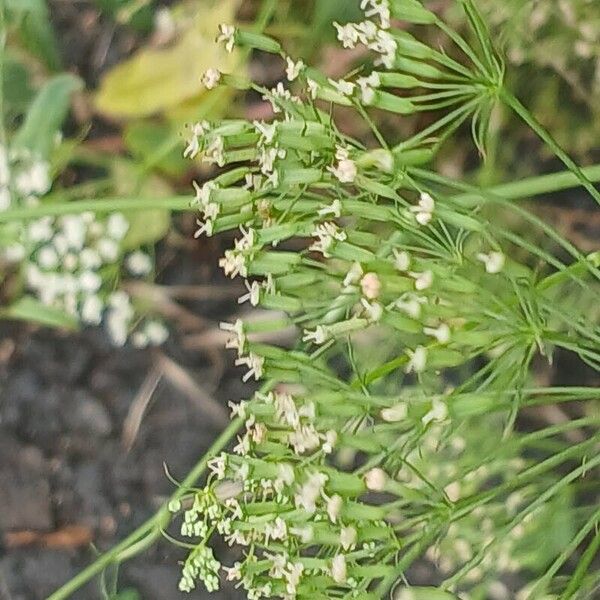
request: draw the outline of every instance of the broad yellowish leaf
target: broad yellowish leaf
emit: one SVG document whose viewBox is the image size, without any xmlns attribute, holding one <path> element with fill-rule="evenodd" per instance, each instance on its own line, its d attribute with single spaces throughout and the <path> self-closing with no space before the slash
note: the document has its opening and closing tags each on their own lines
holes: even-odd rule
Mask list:
<svg viewBox="0 0 600 600">
<path fill-rule="evenodd" d="M 190 20 L 190 26 L 181 34 L 174 44 L 166 48 L 146 48 L 141 50 L 130 59 L 118 65 L 105 76 L 96 97 L 96 105 L 99 111 L 109 116 L 125 118 L 146 116 L 171 109 L 205 92 L 201 82 L 202 75 L 209 68 L 213 67 L 228 73 L 235 68 L 237 54 L 227 54 L 221 45 L 215 42 L 219 24 L 233 22 L 236 8 L 238 4 L 237 0 L 219 0 L 213 3 L 205 1 L 201 3 L 196 15 Z"/>
</svg>

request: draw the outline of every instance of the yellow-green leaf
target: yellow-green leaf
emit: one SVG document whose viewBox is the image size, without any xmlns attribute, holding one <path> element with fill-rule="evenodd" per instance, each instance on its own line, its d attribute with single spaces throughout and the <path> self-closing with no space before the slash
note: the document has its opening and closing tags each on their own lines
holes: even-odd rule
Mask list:
<svg viewBox="0 0 600 600">
<path fill-rule="evenodd" d="M 213 3 L 203 2 L 188 28 L 182 33 L 174 44 L 166 48 L 144 48 L 127 61 L 116 66 L 105 77 L 96 96 L 96 105 L 99 111 L 109 116 L 126 118 L 146 116 L 173 108 L 205 92 L 200 79 L 207 69 L 212 67 L 228 72 L 235 68 L 236 54 L 227 54 L 221 45 L 214 43 L 219 24 L 233 22 L 238 0 L 219 0 Z"/>
</svg>

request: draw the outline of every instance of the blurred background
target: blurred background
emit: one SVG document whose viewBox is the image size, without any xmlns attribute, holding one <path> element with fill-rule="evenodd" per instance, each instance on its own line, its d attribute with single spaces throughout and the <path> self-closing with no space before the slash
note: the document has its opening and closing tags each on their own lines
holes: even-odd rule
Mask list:
<svg viewBox="0 0 600 600">
<path fill-rule="evenodd" d="M 238 314 L 239 284 L 226 280 L 216 265 L 226 242 L 214 238 L 194 240 L 195 215 L 149 210 L 136 212 L 132 247 L 147 249 L 156 263 L 152 280 L 123 283 L 167 324 L 170 334 L 164 346 L 153 348 L 114 347 L 100 327 L 75 331 L 25 322 L 23 315 L 2 313 L 0 331 L 0 600 L 43 599 L 106 549 L 150 516 L 201 456 L 228 420 L 227 402 L 250 394 L 225 351 L 218 323 Z M 352 70 L 362 55 L 338 49 L 331 21 L 351 21 L 359 15 L 358 0 L 190 0 L 181 2 L 150 0 L 5 0 L 1 117 L 8 136 L 23 124 L 42 90 L 46 90 L 34 137 L 50 139 L 51 201 L 120 197 L 145 198 L 190 195 L 192 178 L 201 181 L 211 175 L 206 166 L 182 158 L 187 124 L 230 115 L 269 120 L 269 108 L 253 93 L 236 96 L 222 88 L 206 93 L 199 80 L 206 68 L 247 69 L 255 80 L 271 87 L 286 76 L 282 63 L 267 56 L 222 56 L 213 44 L 218 23 L 237 21 L 251 27 L 267 14 L 266 32 L 282 40 L 289 53 L 320 66 L 329 76 L 340 77 Z M 509 86 L 582 165 L 599 161 L 600 11 L 587 0 L 480 0 L 498 44 L 507 57 Z M 489 161 L 481 167 L 467 128 L 446 145 L 435 166 L 448 176 L 469 173 L 474 182 L 490 184 L 562 169 L 530 133 L 501 111 L 493 114 Z M 81 599 L 168 600 L 185 597 L 177 591 L 179 550 L 162 542 L 117 570 L 110 570 L 74 596 Z M 600 215 L 581 192 L 570 192 L 536 200 L 535 210 L 583 250 L 596 250 L 600 233 Z M 0 304 L 10 306 L 17 294 L 15 279 L 7 270 L 0 279 Z M 426 123 L 396 119 L 381 124 L 398 139 Z M 460 26 L 460 14 L 451 0 L 436 0 L 427 4 Z M 343 127 L 359 138 L 369 134 L 343 112 L 338 115 Z M 554 367 L 564 384 L 574 371 L 560 357 Z M 228 589 L 218 593 L 222 598 L 237 595 Z M 47 93 L 49 81 L 58 83 Z"/>
</svg>

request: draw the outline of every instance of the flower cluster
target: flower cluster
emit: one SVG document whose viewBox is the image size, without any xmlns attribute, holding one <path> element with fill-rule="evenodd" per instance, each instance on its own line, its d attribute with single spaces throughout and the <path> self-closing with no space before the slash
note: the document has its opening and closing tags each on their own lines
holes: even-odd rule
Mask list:
<svg viewBox="0 0 600 600">
<path fill-rule="evenodd" d="M 525 282 L 536 278 L 529 266 L 508 259 L 481 201 L 455 194 L 451 184 L 422 168 L 432 156 L 424 138 L 437 130 L 432 126 L 390 149 L 373 122 L 369 123 L 382 146 L 372 149 L 341 133 L 322 102 L 354 107 L 361 117 L 369 106 L 407 114 L 441 97 L 403 98 L 384 89 L 427 86 L 441 72 L 432 67 L 418 80 L 420 60 L 432 56 L 449 68 L 459 68 L 442 53 L 426 52 L 417 40 L 392 26 L 392 14 L 409 15 L 416 22 L 436 22 L 419 2 L 362 1 L 366 21 L 335 27 L 345 48 L 361 43 L 376 51 L 385 70 L 364 73 L 354 81 L 333 80 L 287 55 L 269 38 L 222 25 L 220 38 L 229 48 L 244 44 L 283 56 L 290 89 L 282 82 L 270 90 L 249 83 L 273 108 L 272 122 L 235 120 L 195 124 L 185 154 L 225 168 L 219 176 L 194 188 L 200 214 L 198 235 L 238 230 L 239 234 L 219 262 L 227 277 L 242 277 L 247 291 L 238 300 L 271 311 L 266 319 L 220 324 L 228 336 L 226 347 L 237 351 L 236 365 L 248 367 L 243 380 L 264 380 L 264 386 L 249 400 L 232 405 L 232 416 L 243 426 L 233 450 L 209 460 L 209 479 L 201 490 L 189 490 L 171 510 L 183 513 L 182 535 L 197 540 L 184 569 L 181 589 L 190 590 L 198 577 L 214 590 L 217 565 L 212 556 L 192 569 L 196 549 L 204 557 L 213 534 L 238 547 L 243 558 L 223 571 L 227 579 L 244 588 L 249 598 L 381 597 L 419 555 L 426 555 L 464 596 L 482 597 L 503 573 L 518 571 L 520 528 L 515 531 L 515 518 L 534 519 L 534 495 L 519 488 L 529 475 L 528 464 L 518 458 L 528 438 L 505 447 L 500 443 L 515 421 L 502 428 L 496 413 L 511 414 L 517 404 L 527 402 L 525 368 L 532 347 L 545 349 L 540 337 L 549 326 L 570 329 L 547 305 L 532 308 Z M 298 332 L 293 350 L 257 341 L 253 334 L 273 333 L 285 328 Z M 489 536 L 492 529 L 508 532 L 498 543 Z M 480 426 L 469 429 L 469 419 L 481 419 L 488 431 Z M 406 68 L 396 67 L 396 58 L 406 56 Z"/>
</svg>

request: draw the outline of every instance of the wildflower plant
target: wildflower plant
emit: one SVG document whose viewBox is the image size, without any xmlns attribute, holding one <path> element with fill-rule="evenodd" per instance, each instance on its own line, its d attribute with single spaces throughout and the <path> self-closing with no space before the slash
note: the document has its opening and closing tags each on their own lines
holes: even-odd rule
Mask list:
<svg viewBox="0 0 600 600">
<path fill-rule="evenodd" d="M 224 23 L 217 35 L 229 52 L 237 46 L 281 56 L 287 79 L 269 90 L 239 74 L 208 71 L 204 83 L 257 92 L 273 107 L 272 122 L 233 120 L 195 123 L 185 154 L 221 168 L 219 176 L 195 186 L 193 208 L 199 212 L 197 236 L 239 232 L 219 263 L 227 277 L 243 279 L 247 291 L 239 301 L 271 311 L 265 319 L 221 324 L 245 380 L 261 382 L 260 389 L 247 399 L 231 404 L 233 423 L 157 517 L 102 562 L 128 555 L 134 546 L 144 547 L 171 520 L 178 524 L 180 545 L 188 549 L 179 588 L 190 593 L 201 585 L 214 592 L 225 578 L 243 589 L 249 598 L 384 598 L 391 590 L 398 599 L 495 598 L 584 598 L 600 581 L 589 568 L 599 542 L 597 389 L 542 385 L 538 372 L 558 351 L 572 353 L 597 372 L 600 365 L 597 295 L 600 255 L 585 256 L 517 202 L 536 191 L 534 183 L 487 190 L 445 177 L 428 168 L 445 139 L 467 122 L 479 153 L 485 155 L 488 123 L 494 105 L 502 101 L 522 117 L 572 171 L 571 178 L 599 197 L 591 182 L 504 86 L 504 65 L 472 1 L 459 1 L 473 34 L 467 41 L 416 0 L 362 0 L 363 22 L 333 25 L 343 48 L 366 47 L 371 56 L 350 76 L 336 81 L 288 53 L 272 38 Z M 432 113 L 428 125 L 407 139 L 393 140 L 376 125 L 381 110 L 404 119 L 422 112 Z M 455 46 L 451 53 L 432 48 L 404 29 L 405 23 L 436 28 Z M 518 415 L 526 408 L 543 411 L 552 406 L 565 418 L 530 430 L 519 426 Z M 411 587 L 411 565 L 427 559 L 441 574 L 437 588 Z M 369 140 L 356 139 L 337 126 L 338 110 L 351 111 L 371 129 Z M 256 335 L 290 328 L 297 332 L 295 344 L 284 347 L 256 341 Z M 515 215 L 543 234 L 544 242 L 534 244 L 508 227 Z M 227 565 L 215 549 L 217 537 L 236 550 L 238 560 Z M 61 599 L 94 572 L 93 568 L 52 597 Z M 204 467 L 209 471 L 204 486 L 194 487 Z M 220 452 L 236 434 L 232 450 Z"/>
</svg>

